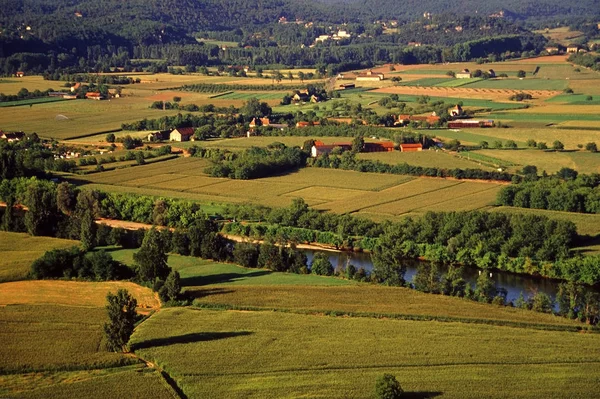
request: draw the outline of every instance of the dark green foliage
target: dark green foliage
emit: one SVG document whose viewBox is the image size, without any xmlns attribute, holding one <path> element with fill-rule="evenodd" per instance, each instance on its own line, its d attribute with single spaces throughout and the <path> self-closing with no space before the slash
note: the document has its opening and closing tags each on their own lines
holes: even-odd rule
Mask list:
<svg viewBox="0 0 600 399">
<path fill-rule="evenodd" d="M 181 292 L 181 279 L 178 271 L 171 271 L 167 277 L 165 281 L 163 286 L 159 290 L 159 295 L 162 301 L 164 302 L 177 300 Z"/>
<path fill-rule="evenodd" d="M 327 254 L 322 252 L 319 252 L 314 254 L 310 267 L 313 274 L 329 276 L 333 274 L 334 269 L 331 263 Z"/>
<path fill-rule="evenodd" d="M 553 177 L 536 179 L 527 177 L 524 182 L 516 185 L 505 186 L 499 193 L 497 200 L 499 205 L 553 210 L 558 211 L 589 213 L 600 213 L 600 175 L 596 174 L 579 176 L 576 170 L 568 168 L 563 168 Z M 518 202 L 518 195 L 530 197 L 529 202 Z"/>
<path fill-rule="evenodd" d="M 234 262 L 242 266 L 250 268 L 256 268 L 258 264 L 259 250 L 259 246 L 260 245 L 246 242 L 240 242 L 235 245 L 233 252 L 233 258 Z"/>
<path fill-rule="evenodd" d="M 207 168 L 206 172 L 214 177 L 226 177 L 245 180 L 271 176 L 304 166 L 306 162 L 307 155 L 303 151 L 296 147 L 284 147 L 261 148 L 253 147 L 241 153 L 232 153 L 228 155 L 228 159 L 213 160 L 213 166 Z"/>
<path fill-rule="evenodd" d="M 136 273 L 139 280 L 143 282 L 148 282 L 152 283 L 156 280 L 165 280 L 171 270 L 167 263 L 168 256 L 165 252 L 159 231 L 153 228 L 146 233 L 139 251 L 133 254 L 133 258 L 136 265 Z"/>
<path fill-rule="evenodd" d="M 402 397 L 403 391 L 400 385 L 394 375 L 388 374 L 383 374 L 382 376 L 378 377 L 375 388 L 376 394 L 376 399 L 398 399 Z"/>
<path fill-rule="evenodd" d="M 133 332 L 136 319 L 136 309 L 137 303 L 136 299 L 131 296 L 127 290 L 123 289 L 119 289 L 115 295 L 111 293 L 107 294 L 107 304 L 106 308 L 108 314 L 109 322 L 104 324 L 104 330 L 107 341 L 107 347 L 109 351 L 119 352 L 120 351 L 127 352 L 127 344 Z"/>
<path fill-rule="evenodd" d="M 87 253 L 76 247 L 63 250 L 52 250 L 47 252 L 40 258 L 34 261 L 31 266 L 30 277 L 34 279 L 73 278 L 79 278 L 89 280 L 104 281 L 121 279 L 130 277 L 130 272 L 128 268 L 113 260 L 111 255 L 103 251 Z"/>
<path fill-rule="evenodd" d="M 473 299 L 480 302 L 490 303 L 496 295 L 496 289 L 494 281 L 492 279 L 488 270 L 481 271 L 477 280 Z"/>
</svg>

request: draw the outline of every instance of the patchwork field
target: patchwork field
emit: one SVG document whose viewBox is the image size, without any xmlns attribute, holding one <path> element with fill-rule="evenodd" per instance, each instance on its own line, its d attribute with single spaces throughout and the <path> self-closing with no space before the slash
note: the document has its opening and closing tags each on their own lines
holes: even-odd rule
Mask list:
<svg viewBox="0 0 600 399">
<path fill-rule="evenodd" d="M 466 159 L 457 157 L 444 151 L 432 151 L 410 152 L 409 153 L 396 151 L 390 152 L 368 153 L 363 153 L 358 155 L 358 159 L 366 159 L 376 161 L 380 161 L 389 164 L 400 164 L 405 163 L 412 165 L 425 167 L 448 168 L 446 169 L 459 168 L 465 169 L 472 168 L 478 168 L 486 170 L 492 169 L 476 162 L 470 161 Z"/>
<path fill-rule="evenodd" d="M 224 203 L 250 202 L 270 206 L 288 206 L 294 198 L 301 197 L 312 207 L 339 213 L 365 212 L 398 215 L 410 212 L 423 212 L 433 209 L 455 210 L 480 209 L 493 203 L 499 184 L 490 183 L 465 182 L 433 178 L 414 178 L 409 176 L 363 173 L 351 171 L 313 168 L 307 168 L 285 175 L 247 181 L 208 177 L 201 172 L 208 164 L 207 160 L 192 158 L 182 158 L 157 164 L 92 174 L 84 177 L 91 187 L 109 191 L 128 192 L 157 196 L 168 196 Z M 425 162 L 423 155 L 410 154 L 411 158 L 421 158 Z M 478 165 L 465 160 L 456 160 L 460 163 Z M 456 201 L 465 200 L 458 207 Z M 438 156 L 434 153 L 424 156 Z M 383 207 L 376 206 L 390 204 Z"/>
<path fill-rule="evenodd" d="M 16 233 L 0 231 L 0 257 L 3 259 L 0 263 L 0 283 L 10 281 L 21 280 L 26 278 L 29 272 L 31 263 L 42 255 L 48 250 L 56 248 L 67 248 L 80 245 L 78 241 L 66 240 L 47 237 L 35 237 L 22 233 Z"/>
<path fill-rule="evenodd" d="M 600 173 L 600 154 L 586 151 L 577 151 L 561 152 L 534 150 L 497 150 L 489 149 L 487 150 L 480 150 L 475 153 L 496 158 L 515 165 L 516 166 L 508 170 L 515 171 L 526 165 L 533 165 L 537 166 L 540 172 L 545 171 L 550 174 L 554 173 L 564 167 L 574 169 L 582 173 Z"/>
</svg>

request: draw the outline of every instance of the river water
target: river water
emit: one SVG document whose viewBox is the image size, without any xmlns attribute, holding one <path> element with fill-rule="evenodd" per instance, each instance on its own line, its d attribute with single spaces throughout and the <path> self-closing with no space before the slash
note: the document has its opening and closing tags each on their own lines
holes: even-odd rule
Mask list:
<svg viewBox="0 0 600 399">
<path fill-rule="evenodd" d="M 503 288 L 507 291 L 507 301 L 516 301 L 522 292 L 525 299 L 539 292 L 545 293 L 554 299 L 558 290 L 558 286 L 559 282 L 549 279 L 498 271 L 492 271 L 492 279 L 496 284 L 496 289 Z M 358 269 L 362 267 L 367 271 L 371 271 L 373 267 L 370 254 L 363 253 L 345 252 L 319 251 L 327 254 L 332 264 L 336 270 L 344 270 L 347 265 L 352 264 Z M 418 266 L 421 261 L 407 259 L 405 262 L 406 269 L 405 280 L 411 283 L 417 271 Z M 480 270 L 476 268 L 468 267 L 464 267 L 463 277 L 474 289 Z M 310 250 L 303 250 L 309 259 L 309 266 L 316 251 Z M 446 272 L 443 266 L 440 268 L 442 275 Z"/>
</svg>

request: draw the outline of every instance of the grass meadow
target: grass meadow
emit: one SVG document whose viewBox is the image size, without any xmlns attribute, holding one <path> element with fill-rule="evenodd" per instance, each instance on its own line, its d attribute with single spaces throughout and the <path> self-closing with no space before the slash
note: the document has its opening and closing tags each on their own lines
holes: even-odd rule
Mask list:
<svg viewBox="0 0 600 399">
<path fill-rule="evenodd" d="M 221 311 L 186 309 L 164 309 L 150 319 L 134 333 L 132 339 L 136 352 L 167 370 L 188 397 L 258 397 L 271 398 L 307 396 L 329 398 L 372 397 L 376 377 L 386 372 L 396 374 L 406 392 L 431 393 L 444 398 L 477 398 L 489 396 L 491 392 L 500 392 L 506 397 L 560 397 L 565 388 L 570 387 L 569 397 L 587 397 L 598 388 L 595 374 L 600 370 L 596 335 L 549 331 L 524 330 L 506 327 L 430 321 L 412 321 L 295 314 L 275 312 Z M 539 378 L 531 369 L 542 371 L 548 378 Z M 571 386 L 573 379 L 577 381 L 576 387 Z"/>
<path fill-rule="evenodd" d="M 15 233 L 0 231 L 0 255 L 3 259 L 0 263 L 0 283 L 10 281 L 21 280 L 26 278 L 29 272 L 31 263 L 36 259 L 43 255 L 48 250 L 56 248 L 67 248 L 80 245 L 78 241 L 66 240 L 47 237 L 34 237 L 24 233 Z"/>
<path fill-rule="evenodd" d="M 448 168 L 446 169 L 459 168 L 465 169 L 472 168 L 478 168 L 486 170 L 492 169 L 476 162 L 470 161 L 466 159 L 457 157 L 445 151 L 433 151 L 409 152 L 398 152 L 400 151 L 386 152 L 364 153 L 358 155 L 358 159 L 366 159 L 376 161 L 380 161 L 389 164 L 400 164 L 405 163 L 412 165 L 425 167 Z"/>
</svg>

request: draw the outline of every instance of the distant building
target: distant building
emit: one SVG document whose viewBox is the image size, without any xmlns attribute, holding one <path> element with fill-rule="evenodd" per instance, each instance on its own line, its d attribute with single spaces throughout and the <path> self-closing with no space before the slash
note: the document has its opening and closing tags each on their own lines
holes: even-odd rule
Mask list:
<svg viewBox="0 0 600 399">
<path fill-rule="evenodd" d="M 580 48 L 580 46 L 578 45 L 568 45 L 566 51 L 568 53 L 575 53 L 579 52 Z"/>
<path fill-rule="evenodd" d="M 361 73 L 357 75 L 356 80 L 359 81 L 381 81 L 385 79 L 385 77 L 383 73 L 376 73 L 371 70 L 366 71 L 368 72 Z"/>
<path fill-rule="evenodd" d="M 394 149 L 394 143 L 390 141 L 383 141 L 385 142 L 371 143 L 365 143 L 363 148 L 363 152 L 392 152 Z"/>
<path fill-rule="evenodd" d="M 183 127 L 185 128 L 181 128 L 175 129 L 170 133 L 169 138 L 170 141 L 174 141 L 181 142 L 193 140 L 194 134 L 194 128 L 192 127 Z"/>
<path fill-rule="evenodd" d="M 455 107 L 448 109 L 448 114 L 452 117 L 459 117 L 463 115 L 464 113 L 463 109 L 462 108 L 458 103 Z"/>
<path fill-rule="evenodd" d="M 15 74 L 17 78 L 21 78 L 24 77 L 25 73 L 21 71 L 17 71 L 19 72 L 15 72 L 17 73 Z"/>
<path fill-rule="evenodd" d="M 72 86 L 70 87 L 70 91 L 73 92 L 74 92 L 80 89 L 81 85 L 82 84 L 78 82 L 76 83 Z"/>
<path fill-rule="evenodd" d="M 331 153 L 334 148 L 338 147 L 345 151 L 348 151 L 352 149 L 352 143 L 335 143 L 327 145 L 317 140 L 311 148 L 311 157 L 315 158 L 322 155 Z"/>
<path fill-rule="evenodd" d="M 554 46 L 550 46 L 545 48 L 545 51 L 550 54 L 555 54 L 559 52 L 559 48 Z"/>
<path fill-rule="evenodd" d="M 419 144 L 400 144 L 400 148 L 401 152 L 415 152 L 422 151 L 423 147 L 422 148 L 422 144 L 418 143 Z"/>
<path fill-rule="evenodd" d="M 100 100 L 104 99 L 104 96 L 99 92 L 88 92 L 84 95 L 87 99 Z"/>
<path fill-rule="evenodd" d="M 353 89 L 357 86 L 353 83 L 346 83 L 348 84 L 343 84 L 339 85 L 339 89 L 342 90 Z"/>
<path fill-rule="evenodd" d="M 448 128 L 452 129 L 465 128 L 485 128 L 494 126 L 494 120 L 462 120 L 460 121 L 456 121 L 448 122 Z"/>
<path fill-rule="evenodd" d="M 468 68 L 467 70 L 465 67 L 460 73 L 456 73 L 455 77 L 458 79 L 468 79 L 472 78 L 472 75 Z"/>
<path fill-rule="evenodd" d="M 319 121 L 311 122 L 304 121 L 300 121 L 296 123 L 296 128 L 303 128 L 311 126 L 316 126 L 320 125 L 320 123 Z"/>
<path fill-rule="evenodd" d="M 22 140 L 25 136 L 26 135 L 22 132 L 6 132 L 0 131 L 0 139 L 6 140 L 9 142 L 13 142 Z"/>
<path fill-rule="evenodd" d="M 395 124 L 396 125 L 404 126 L 413 121 L 418 122 L 425 122 L 430 125 L 434 125 L 440 121 L 440 117 L 434 114 L 430 115 L 423 116 L 423 115 L 418 116 L 402 114 L 397 117 Z"/>
<path fill-rule="evenodd" d="M 166 130 L 168 131 L 159 131 L 148 134 L 147 139 L 149 141 L 153 141 L 151 142 L 157 141 L 161 141 L 166 140 L 170 138 L 170 131 Z"/>
</svg>

